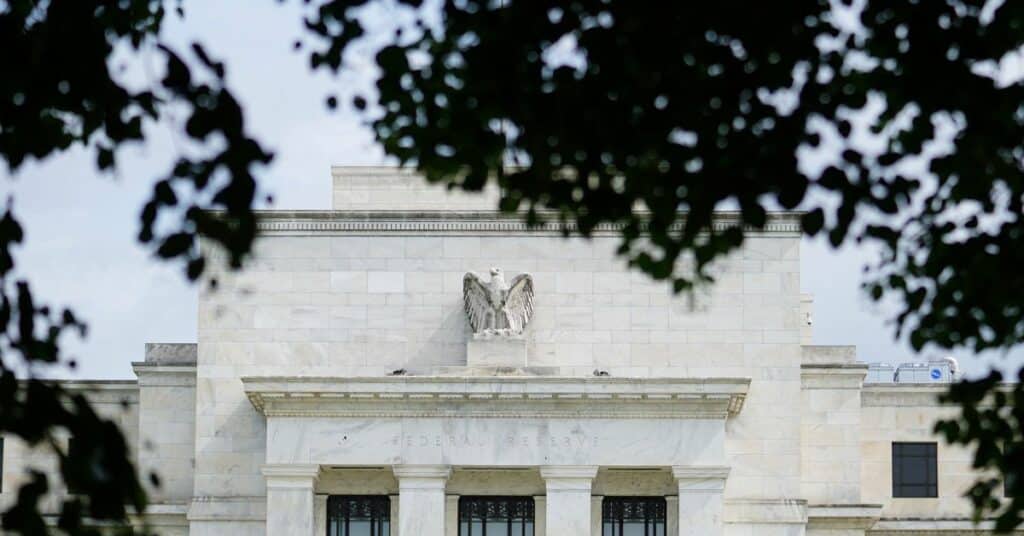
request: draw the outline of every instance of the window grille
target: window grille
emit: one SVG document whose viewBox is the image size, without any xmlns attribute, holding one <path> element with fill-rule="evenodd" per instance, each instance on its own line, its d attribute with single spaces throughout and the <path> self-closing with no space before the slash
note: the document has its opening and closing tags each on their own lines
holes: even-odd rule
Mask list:
<svg viewBox="0 0 1024 536">
<path fill-rule="evenodd" d="M 933 442 L 898 442 L 892 444 L 892 472 L 893 498 L 926 498 L 937 497 L 937 444 Z"/>
<path fill-rule="evenodd" d="M 666 500 L 662 497 L 605 497 L 602 504 L 602 536 L 666 536 Z"/>
<path fill-rule="evenodd" d="M 390 536 L 390 501 L 388 496 L 329 496 L 327 503 L 327 536 Z"/>
<path fill-rule="evenodd" d="M 530 497 L 465 496 L 459 498 L 459 536 L 534 536 L 534 499 Z"/>
</svg>

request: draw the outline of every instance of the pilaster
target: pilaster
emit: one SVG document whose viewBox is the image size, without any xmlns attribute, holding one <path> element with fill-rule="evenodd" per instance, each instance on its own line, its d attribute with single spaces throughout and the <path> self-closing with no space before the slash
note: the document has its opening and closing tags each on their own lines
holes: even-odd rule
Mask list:
<svg viewBox="0 0 1024 536">
<path fill-rule="evenodd" d="M 597 473 L 598 466 L 543 466 L 540 472 L 546 484 L 547 495 L 546 500 L 546 526 L 545 535 L 550 536 L 591 536 L 591 492 L 593 480 Z"/>
<path fill-rule="evenodd" d="M 266 528 L 267 534 L 289 534 L 299 536 L 312 536 L 316 535 L 315 502 L 314 489 L 319 476 L 319 464 L 275 464 L 262 466 L 262 473 L 266 481 L 267 493 Z"/>
<path fill-rule="evenodd" d="M 678 482 L 678 510 L 677 523 L 679 536 L 721 536 L 723 532 L 723 515 L 722 496 L 729 471 L 729 467 L 711 466 L 673 466 L 673 474 Z"/>
<path fill-rule="evenodd" d="M 446 536 L 446 507 L 445 488 L 452 469 L 446 465 L 398 465 L 393 467 L 393 471 L 399 483 L 399 512 L 398 527 L 400 535 L 433 536 Z"/>
</svg>

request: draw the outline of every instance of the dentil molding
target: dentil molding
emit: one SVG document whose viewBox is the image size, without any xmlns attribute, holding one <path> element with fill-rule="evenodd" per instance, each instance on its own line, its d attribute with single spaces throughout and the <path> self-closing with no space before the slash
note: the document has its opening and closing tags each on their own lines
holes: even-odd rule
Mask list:
<svg viewBox="0 0 1024 536">
<path fill-rule="evenodd" d="M 444 417 L 531 418 L 689 418 L 724 419 L 738 413 L 742 408 L 750 381 L 746 378 L 549 378 L 470 378 L 424 377 L 352 378 L 298 377 L 244 377 L 242 381 L 247 396 L 254 407 L 268 417 Z"/>
</svg>

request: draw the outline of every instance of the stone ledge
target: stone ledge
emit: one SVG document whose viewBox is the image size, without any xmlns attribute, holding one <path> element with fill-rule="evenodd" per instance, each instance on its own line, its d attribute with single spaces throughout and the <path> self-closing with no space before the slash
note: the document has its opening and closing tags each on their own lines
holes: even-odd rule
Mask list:
<svg viewBox="0 0 1024 536">
<path fill-rule="evenodd" d="M 724 503 L 724 522 L 730 524 L 776 524 L 805 525 L 808 520 L 808 512 L 807 501 L 800 499 L 727 499 Z"/>
<path fill-rule="evenodd" d="M 144 522 L 151 528 L 158 527 L 182 527 L 187 528 L 189 524 L 187 519 L 188 505 L 184 503 L 155 503 L 147 506 L 145 516 L 131 515 L 133 523 L 138 524 Z"/>
<path fill-rule="evenodd" d="M 913 406 L 920 407 L 932 407 L 945 405 L 938 400 L 938 396 L 948 391 L 949 384 L 871 384 L 864 387 L 862 393 L 862 407 L 885 407 L 892 406 L 909 407 Z"/>
<path fill-rule="evenodd" d="M 872 527 L 878 520 L 881 513 L 882 505 L 868 504 L 837 504 L 833 505 L 808 505 L 808 529 L 834 530 L 866 530 Z"/>
<path fill-rule="evenodd" d="M 828 364 L 801 364 L 801 388 L 806 389 L 833 389 L 860 390 L 868 371 L 868 365 L 856 363 L 847 364 L 832 363 Z"/>
<path fill-rule="evenodd" d="M 246 377 L 241 379 L 249 400 L 257 410 L 268 416 L 324 417 L 438 417 L 449 416 L 505 418 L 554 417 L 581 418 L 726 418 L 741 411 L 750 382 L 747 378 L 671 379 L 529 377 L 399 377 L 377 378 L 259 377 Z"/>
<path fill-rule="evenodd" d="M 193 365 L 167 365 L 144 362 L 133 362 L 131 365 L 140 386 L 147 387 L 153 386 L 166 387 L 194 387 L 196 383 L 196 375 L 197 367 Z"/>
<path fill-rule="evenodd" d="M 266 518 L 266 496 L 240 497 L 206 497 L 197 497 L 193 499 L 188 509 L 187 520 L 192 521 L 254 521 L 263 522 Z"/>
<path fill-rule="evenodd" d="M 972 520 L 959 518 L 881 518 L 871 529 L 872 536 L 884 536 L 931 535 L 947 535 L 951 536 L 991 534 L 995 524 L 991 521 L 982 521 L 978 524 L 974 524 Z M 1024 535 L 1024 529 L 1019 529 L 1009 534 Z"/>
</svg>

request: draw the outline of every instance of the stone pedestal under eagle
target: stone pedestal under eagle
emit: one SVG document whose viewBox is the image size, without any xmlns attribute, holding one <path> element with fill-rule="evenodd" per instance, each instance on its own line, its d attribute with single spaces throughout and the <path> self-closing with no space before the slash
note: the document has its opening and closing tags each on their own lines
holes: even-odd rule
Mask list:
<svg viewBox="0 0 1024 536">
<path fill-rule="evenodd" d="M 514 335 L 521 334 L 532 316 L 534 292 L 532 278 L 529 274 L 520 274 L 513 278 L 510 284 L 506 283 L 502 269 L 492 268 L 490 272 L 490 282 L 485 282 L 475 272 L 468 272 L 464 277 L 464 303 L 470 326 L 475 334 L 496 335 Z"/>
</svg>

